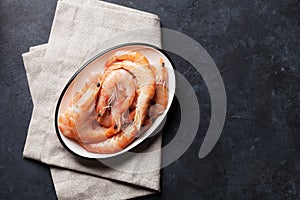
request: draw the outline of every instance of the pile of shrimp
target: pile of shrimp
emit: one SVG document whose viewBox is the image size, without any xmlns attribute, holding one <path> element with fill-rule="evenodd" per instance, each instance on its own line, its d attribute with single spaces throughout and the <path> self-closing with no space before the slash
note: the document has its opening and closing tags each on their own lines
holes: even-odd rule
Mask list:
<svg viewBox="0 0 300 200">
<path fill-rule="evenodd" d="M 68 107 L 59 117 L 59 129 L 63 135 L 77 142 L 89 152 L 105 154 L 114 153 L 121 151 L 136 139 L 142 133 L 147 130 L 158 116 L 163 113 L 167 106 L 168 102 L 168 76 L 166 67 L 162 57 L 157 64 L 151 65 L 146 57 L 139 52 L 131 51 L 129 52 L 117 52 L 106 61 L 103 73 L 93 73 L 87 79 L 81 91 L 75 93 Z"/>
</svg>

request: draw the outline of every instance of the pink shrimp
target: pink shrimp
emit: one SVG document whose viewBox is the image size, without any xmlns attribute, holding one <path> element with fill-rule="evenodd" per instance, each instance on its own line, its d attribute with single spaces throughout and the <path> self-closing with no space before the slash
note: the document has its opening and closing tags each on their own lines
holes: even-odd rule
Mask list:
<svg viewBox="0 0 300 200">
<path fill-rule="evenodd" d="M 120 133 L 110 138 L 103 142 L 96 143 L 84 144 L 83 146 L 87 151 L 97 153 L 101 153 L 105 154 L 114 153 L 118 152 L 122 150 L 135 139 L 135 135 L 136 136 L 138 132 L 138 128 L 136 124 L 133 124 L 128 126 Z"/>
<path fill-rule="evenodd" d="M 130 124 L 120 133 L 110 138 L 103 142 L 94 143 L 90 144 L 83 145 L 88 151 L 98 153 L 114 153 L 119 151 L 123 149 L 134 140 L 137 134 L 140 130 L 143 122 L 147 115 L 149 106 L 150 105 L 150 101 L 153 97 L 155 92 L 155 77 L 153 73 L 148 66 L 143 65 L 129 61 L 124 61 L 122 62 L 118 62 L 109 67 L 111 69 L 124 69 L 129 71 L 135 77 L 138 86 L 137 93 L 138 94 L 135 112 L 134 121 Z"/>
<path fill-rule="evenodd" d="M 166 109 L 168 102 L 168 76 L 167 69 L 164 62 L 162 58 L 161 58 L 158 66 L 151 66 L 151 70 L 153 71 L 156 76 L 156 87 L 155 94 L 151 102 L 153 105 L 150 106 L 149 112 L 149 116 L 151 119 L 155 119 L 159 115 Z"/>
<path fill-rule="evenodd" d="M 105 69 L 106 69 L 114 63 L 116 62 L 120 62 L 125 61 L 125 60 L 130 61 L 141 64 L 142 65 L 148 66 L 149 65 L 149 61 L 148 60 L 145 56 L 138 52 L 134 51 L 118 51 L 111 57 L 107 61 L 105 65 Z"/>
<path fill-rule="evenodd" d="M 135 96 L 135 85 L 132 77 L 127 71 L 122 69 L 118 69 L 110 72 L 106 77 L 106 78 L 103 82 L 101 90 L 99 99 L 96 108 L 98 120 L 102 125 L 102 120 L 104 119 L 106 110 L 110 107 L 113 126 L 119 131 L 123 122 L 125 118 L 126 112 L 129 108 L 133 101 Z"/>
<path fill-rule="evenodd" d="M 103 141 L 112 136 L 118 132 L 112 127 L 108 128 L 104 128 L 98 125 L 98 123 L 94 117 L 95 113 L 95 100 L 98 93 L 99 88 L 100 88 L 98 84 L 91 84 L 89 88 L 86 89 L 84 94 L 63 113 L 59 116 L 59 128 L 62 134 L 69 138 L 74 139 L 80 142 L 86 143 Z"/>
</svg>

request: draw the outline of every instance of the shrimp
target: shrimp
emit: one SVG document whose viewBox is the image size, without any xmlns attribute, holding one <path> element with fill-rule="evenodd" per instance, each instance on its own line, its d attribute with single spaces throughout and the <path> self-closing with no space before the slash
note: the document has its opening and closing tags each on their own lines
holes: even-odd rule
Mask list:
<svg viewBox="0 0 300 200">
<path fill-rule="evenodd" d="M 116 52 L 105 64 L 104 72 L 101 75 L 97 74 L 89 77 L 81 91 L 74 94 L 74 96 L 69 106 L 59 117 L 59 128 L 63 135 L 76 141 L 89 152 L 100 153 L 115 153 L 122 150 L 138 137 L 138 136 L 149 128 L 155 118 L 159 115 L 166 109 L 168 102 L 168 76 L 164 61 L 161 58 L 158 66 L 150 66 L 149 62 L 145 56 L 138 52 L 131 51 L 129 52 Z"/>
<path fill-rule="evenodd" d="M 137 82 L 138 87 L 137 92 L 137 100 L 134 118 L 133 122 L 130 124 L 123 130 L 119 134 L 112 137 L 103 142 L 99 142 L 95 143 L 87 144 L 83 146 L 87 151 L 98 153 L 114 153 L 119 151 L 123 149 L 134 140 L 136 136 L 140 130 L 143 122 L 146 117 L 147 117 L 149 105 L 150 105 L 150 101 L 153 97 L 155 92 L 155 77 L 153 73 L 148 66 L 143 65 L 129 61 L 124 61 L 120 62 L 117 62 L 108 68 L 112 69 L 124 69 L 129 71 L 135 78 Z"/>
<path fill-rule="evenodd" d="M 84 84 L 84 85 L 81 91 L 77 91 L 73 96 L 72 101 L 71 99 L 69 106 L 70 104 L 70 106 L 78 101 L 82 96 L 91 84 L 96 83 L 97 83 L 98 87 L 100 86 L 100 81 L 102 76 L 101 73 L 99 73 L 92 71 L 88 76 L 85 81 Z M 76 78 L 75 81 L 76 83 Z"/>
<path fill-rule="evenodd" d="M 70 102 L 68 107 L 59 117 L 59 127 L 62 133 L 66 136 L 70 138 L 76 139 L 77 135 L 77 131 L 75 129 L 75 121 L 74 117 L 75 113 L 74 112 L 73 105 L 77 103 L 81 98 L 91 84 L 97 82 L 101 77 L 101 73 L 91 72 L 86 80 L 85 80 L 83 88 L 82 87 L 81 91 L 77 91 L 73 96 L 71 101 Z M 97 84 L 97 87 L 101 85 Z"/>
<path fill-rule="evenodd" d="M 132 51 L 118 51 L 111 57 L 107 61 L 105 65 L 105 69 L 106 69 L 114 63 L 116 62 L 120 62 L 125 61 L 125 60 L 130 61 L 144 65 L 148 66 L 149 65 L 149 61 L 148 60 L 145 56 L 138 52 Z"/>
<path fill-rule="evenodd" d="M 74 139 L 82 143 L 96 142 L 103 141 L 112 136 L 118 132 L 112 127 L 108 128 L 104 128 L 99 125 L 94 116 L 95 111 L 95 107 L 94 105 L 96 97 L 100 88 L 98 84 L 91 84 L 89 88 L 86 89 L 84 94 L 72 105 L 68 107 L 66 111 L 60 115 L 59 120 L 59 128 L 62 134 L 69 138 Z"/>
<path fill-rule="evenodd" d="M 161 58 L 158 66 L 151 66 L 151 69 L 156 76 L 156 86 L 154 98 L 152 99 L 151 104 L 149 111 L 149 117 L 152 119 L 154 119 L 159 115 L 166 109 L 168 102 L 168 76 L 167 69 L 165 66 L 165 64 L 162 58 Z"/>
<path fill-rule="evenodd" d="M 103 119 L 104 114 L 109 106 L 111 111 L 112 122 L 115 128 L 120 132 L 121 126 L 125 118 L 126 112 L 129 108 L 133 101 L 135 96 L 135 85 L 132 77 L 127 71 L 122 69 L 111 71 L 104 81 L 102 87 L 100 94 L 101 94 L 97 103 L 96 110 L 98 114 L 98 120 L 100 124 Z"/>
<path fill-rule="evenodd" d="M 135 137 L 137 134 L 139 129 L 136 124 L 131 124 L 125 128 L 125 130 L 120 133 L 119 134 L 112 137 L 103 142 L 86 144 L 82 145 L 87 151 L 97 153 L 103 153 L 105 154 L 114 153 L 118 152 L 122 150 L 135 139 Z"/>
<path fill-rule="evenodd" d="M 150 100 L 153 98 L 155 91 L 155 77 L 153 73 L 148 66 L 140 65 L 140 64 L 129 61 L 122 61 L 124 62 L 119 62 L 115 63 L 109 68 L 114 69 L 122 68 L 129 71 L 134 77 L 136 80 L 138 88 L 137 89 L 137 100 L 136 104 L 135 115 L 133 123 L 137 123 L 137 127 L 141 127 L 141 125 L 143 121 L 147 114 L 148 109 L 150 104 Z"/>
</svg>

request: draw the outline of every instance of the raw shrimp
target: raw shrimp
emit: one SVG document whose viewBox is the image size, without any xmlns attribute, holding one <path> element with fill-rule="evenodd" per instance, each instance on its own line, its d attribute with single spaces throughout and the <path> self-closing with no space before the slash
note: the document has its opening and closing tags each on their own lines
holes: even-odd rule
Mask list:
<svg viewBox="0 0 300 200">
<path fill-rule="evenodd" d="M 125 60 L 130 61 L 144 65 L 148 66 L 149 64 L 149 62 L 145 56 L 138 52 L 132 51 L 118 51 L 111 57 L 109 59 L 106 63 L 105 65 L 105 69 L 106 69 L 114 63 L 116 62 L 120 62 L 125 61 Z"/>
<path fill-rule="evenodd" d="M 95 114 L 95 99 L 99 89 L 100 88 L 98 84 L 91 84 L 89 88 L 85 92 L 78 100 L 77 102 L 70 106 L 68 108 L 59 118 L 59 126 L 61 133 L 67 137 L 71 138 L 83 143 L 96 142 L 103 141 L 112 136 L 118 132 L 112 127 L 108 128 L 104 128 L 99 125 L 94 116 Z"/>
<path fill-rule="evenodd" d="M 97 103 L 96 109 L 98 118 L 98 121 L 102 124 L 103 117 L 107 109 L 110 108 L 111 112 L 112 122 L 115 128 L 119 131 L 123 122 L 125 118 L 126 112 L 129 108 L 132 103 L 135 96 L 135 85 L 131 74 L 126 71 L 127 70 L 119 69 L 110 72 L 106 77 L 103 83 L 101 90 L 99 99 Z"/>
<path fill-rule="evenodd" d="M 150 100 L 153 98 L 155 91 L 155 77 L 153 73 L 148 66 L 143 65 L 129 61 L 124 61 L 122 62 L 118 62 L 109 67 L 111 69 L 124 69 L 129 71 L 135 78 L 137 82 L 138 87 L 137 92 L 137 100 L 134 118 L 134 121 L 130 124 L 120 133 L 110 138 L 105 141 L 91 144 L 87 144 L 82 147 L 86 148 L 89 152 L 104 153 L 114 153 L 119 151 L 123 149 L 134 140 L 137 134 L 140 130 L 142 124 L 148 113 L 148 109 L 150 104 Z"/>
</svg>

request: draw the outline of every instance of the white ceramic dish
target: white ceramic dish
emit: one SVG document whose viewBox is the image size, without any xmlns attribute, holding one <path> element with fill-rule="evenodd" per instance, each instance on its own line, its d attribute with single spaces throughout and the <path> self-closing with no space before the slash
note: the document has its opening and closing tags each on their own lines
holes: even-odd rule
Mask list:
<svg viewBox="0 0 300 200">
<path fill-rule="evenodd" d="M 175 76 L 172 64 L 163 52 L 163 51 L 153 46 L 146 44 L 134 43 L 132 44 L 126 44 L 114 47 L 103 52 L 99 54 L 93 58 L 80 68 L 71 78 L 65 87 L 58 101 L 56 110 L 55 115 L 55 121 L 56 131 L 59 138 L 62 144 L 72 153 L 85 158 L 96 158 L 96 159 L 113 157 L 114 156 L 119 155 L 130 150 L 139 144 L 152 134 L 155 131 L 162 128 L 162 123 L 169 109 L 172 102 L 174 96 L 175 86 Z M 160 57 L 165 61 L 165 65 L 167 68 L 169 80 L 169 87 L 168 104 L 166 110 L 156 119 L 151 127 L 145 132 L 140 135 L 140 136 L 124 149 L 122 151 L 112 154 L 105 154 L 91 153 L 87 151 L 82 147 L 80 145 L 64 136 L 60 131 L 58 127 L 58 117 L 60 113 L 64 112 L 68 105 L 72 97 L 73 92 L 80 91 L 83 85 L 85 80 L 90 73 L 94 71 L 98 72 L 102 70 L 102 72 L 106 60 L 113 55 L 116 51 L 137 51 L 145 55 L 151 64 L 157 64 Z"/>
</svg>

